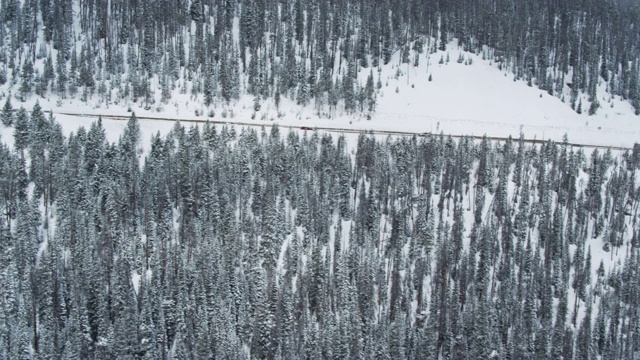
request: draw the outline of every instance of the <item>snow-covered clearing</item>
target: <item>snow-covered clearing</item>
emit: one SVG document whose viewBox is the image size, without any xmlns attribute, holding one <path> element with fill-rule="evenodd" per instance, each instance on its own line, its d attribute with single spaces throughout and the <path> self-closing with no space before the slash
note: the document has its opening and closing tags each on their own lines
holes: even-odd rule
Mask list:
<svg viewBox="0 0 640 360">
<path fill-rule="evenodd" d="M 339 109 L 330 117 L 324 111 L 318 111 L 313 103 L 302 108 L 283 96 L 278 110 L 271 99 L 263 102 L 260 111 L 254 112 L 252 96 L 245 96 L 230 105 L 219 103 L 207 108 L 199 98 L 175 92 L 168 104 L 157 103 L 146 109 L 142 103 L 103 104 L 97 95 L 85 103 L 75 99 L 42 98 L 34 95 L 24 103 L 13 100 L 14 109 L 23 106 L 29 111 L 37 100 L 46 111 L 51 110 L 67 132 L 74 131 L 81 125 L 88 127 L 95 117 L 66 116 L 59 113 L 128 116 L 132 110 L 140 117 L 157 117 L 187 120 L 204 120 L 208 118 L 220 121 L 251 123 L 258 125 L 274 123 L 293 126 L 341 128 L 359 130 L 403 131 L 419 133 L 430 132 L 458 135 L 485 135 L 497 137 L 518 136 L 522 132 L 526 138 L 560 141 L 565 133 L 573 143 L 631 148 L 640 136 L 640 117 L 636 116 L 629 102 L 608 94 L 602 85 L 598 90 L 598 98 L 601 106 L 594 116 L 587 115 L 588 101 L 586 94 L 581 94 L 583 113 L 579 115 L 560 99 L 521 80 L 514 80 L 514 76 L 506 67 L 500 68 L 480 54 L 465 52 L 452 41 L 446 51 L 438 51 L 432 54 L 421 54 L 419 67 L 400 63 L 397 52 L 389 64 L 376 68 L 361 69 L 359 76 L 363 85 L 371 71 L 381 86 L 377 102 L 376 112 L 369 119 L 364 114 L 346 114 Z M 170 122 L 149 120 L 140 122 L 145 138 L 158 131 L 165 133 L 173 126 Z M 115 141 L 125 124 L 121 121 L 109 121 L 105 119 L 104 123 L 109 132 L 109 141 Z M 570 88 L 565 85 L 563 97 L 569 99 Z M 6 95 L 9 89 L 0 88 L 0 93 Z M 7 141 L 6 131 L 2 131 L 3 139 Z"/>
</svg>

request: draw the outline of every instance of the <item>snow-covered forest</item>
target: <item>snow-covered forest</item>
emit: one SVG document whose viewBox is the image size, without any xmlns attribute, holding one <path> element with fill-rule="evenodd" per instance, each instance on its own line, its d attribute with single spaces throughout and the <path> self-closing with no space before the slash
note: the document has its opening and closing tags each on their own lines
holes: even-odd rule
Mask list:
<svg viewBox="0 0 640 360">
<path fill-rule="evenodd" d="M 354 141 L 321 133 L 223 126 L 184 127 L 178 122 L 168 135 L 143 139 L 134 114 L 116 144 L 108 142 L 100 120 L 65 137 L 59 124 L 36 105 L 30 113 L 21 108 L 14 117 L 14 148 L 0 147 L 0 357 L 4 359 L 231 359 L 347 359 L 534 359 L 631 359 L 640 352 L 640 302 L 638 225 L 640 148 L 622 153 L 585 150 L 557 142 L 531 146 L 519 140 L 496 143 L 438 136 L 385 138 L 363 133 Z M 141 156 L 141 141 L 151 141 L 149 153 Z"/>
<path fill-rule="evenodd" d="M 637 115 L 640 111 L 640 34 L 637 30 L 640 8 L 636 0 L 533 1 L 522 0 L 462 1 L 438 0 L 313 1 L 305 0 L 268 1 L 264 0 L 168 0 L 146 1 L 122 0 L 1 0 L 0 5 L 0 82 L 5 96 L 11 95 L 22 101 L 35 97 L 63 100 L 71 98 L 94 104 L 129 106 L 133 103 L 160 111 L 178 101 L 204 104 L 203 112 L 214 114 L 244 96 L 250 96 L 256 110 L 267 104 L 278 108 L 283 98 L 299 106 L 307 106 L 324 116 L 332 116 L 337 110 L 346 114 L 375 112 L 378 91 L 384 81 L 379 72 L 398 52 L 397 64 L 416 68 L 431 53 L 448 50 L 446 45 L 454 38 L 462 50 L 481 55 L 514 77 L 561 99 L 579 113 L 595 114 L 613 95 L 632 104 Z M 468 64 L 469 58 L 458 52 L 446 54 L 447 60 Z M 599 86 L 609 95 L 604 98 L 597 96 Z"/>
<path fill-rule="evenodd" d="M 640 359 L 640 145 L 633 145 L 640 104 L 640 3 L 633 0 L 530 1 L 526 0 L 322 0 L 0 0 L 0 155 L 0 360 L 29 359 L 571 359 Z M 418 136 L 384 136 L 363 130 L 359 135 L 309 130 L 313 124 L 298 122 L 286 131 L 275 123 L 291 115 L 282 108 L 308 110 L 330 122 L 341 116 L 363 122 L 350 130 L 367 128 L 377 114 L 377 130 L 409 126 Z M 483 103 L 472 95 L 490 91 L 495 87 L 534 104 L 527 128 L 537 131 L 527 141 L 520 120 L 498 118 L 479 123 L 471 114 L 483 107 L 519 107 L 524 104 Z M 137 119 L 134 110 L 167 115 L 174 106 L 177 114 L 194 113 L 200 123 L 168 122 L 153 128 L 153 118 Z M 444 88 L 452 94 L 465 93 L 428 114 L 411 108 Z M 110 106 L 128 110 L 128 121 L 79 119 L 85 108 L 106 116 Z M 568 137 L 558 142 L 563 126 L 574 131 L 578 144 L 616 144 L 620 150 L 572 145 Z M 469 136 L 519 128 L 521 132 L 501 142 Z M 244 128 L 231 119 L 245 105 L 253 121 Z M 77 108 L 78 119 L 63 113 L 60 124 L 52 111 Z M 472 134 L 453 137 L 439 130 L 457 127 Z M 231 124 L 204 123 L 218 115 Z M 467 112 L 446 112 L 454 107 L 471 109 Z M 621 128 L 625 141 L 615 142 Z"/>
</svg>

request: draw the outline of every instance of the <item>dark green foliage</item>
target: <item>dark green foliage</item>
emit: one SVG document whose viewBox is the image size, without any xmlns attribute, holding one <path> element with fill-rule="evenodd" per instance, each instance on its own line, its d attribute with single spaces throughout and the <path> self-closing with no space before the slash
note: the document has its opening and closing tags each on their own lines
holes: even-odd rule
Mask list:
<svg viewBox="0 0 640 360">
<path fill-rule="evenodd" d="M 591 102 L 588 113 L 589 116 L 595 115 L 597 111 L 600 106 L 599 102 L 596 100 L 595 100 Z"/>
<path fill-rule="evenodd" d="M 576 111 L 578 114 L 582 114 L 582 103 L 581 99 L 580 99 L 577 106 Z"/>
<path fill-rule="evenodd" d="M 33 66 L 32 62 L 28 61 L 24 63 L 22 68 L 21 77 L 20 94 L 22 101 L 25 101 L 32 91 L 33 85 Z"/>
<path fill-rule="evenodd" d="M 153 135 L 146 158 L 141 162 L 140 149 L 145 140 L 133 113 L 117 144 L 108 144 L 101 120 L 65 139 L 58 124 L 35 105 L 30 116 L 23 108 L 16 113 L 15 152 L 0 147 L 0 254 L 3 319 L 7 327 L 0 327 L 0 345 L 14 359 L 30 351 L 58 358 L 197 358 L 327 358 L 358 354 L 365 357 L 413 359 L 429 353 L 459 358 L 490 358 L 496 354 L 518 358 L 543 358 L 613 356 L 631 357 L 640 337 L 623 335 L 637 309 L 637 248 L 625 238 L 625 227 L 635 235 L 639 230 L 626 209 L 638 206 L 632 175 L 636 168 L 608 153 L 593 152 L 589 164 L 582 164 L 567 142 L 531 146 L 520 140 L 517 152 L 510 139 L 499 146 L 486 139 L 479 143 L 442 137 L 382 140 L 362 133 L 356 145 L 318 132 L 282 135 L 276 126 L 259 134 L 255 129 L 175 126 L 167 136 Z M 592 256 L 604 239 L 611 248 L 595 269 Z M 588 178 L 585 187 L 574 187 L 576 179 Z"/>
<path fill-rule="evenodd" d="M 133 113 L 117 143 L 108 143 L 101 119 L 65 139 L 61 127 L 36 104 L 30 115 L 23 107 L 12 114 L 9 97 L 1 115 L 6 126 L 13 122 L 14 148 L 0 147 L 0 358 L 106 359 L 231 358 L 395 358 L 635 358 L 640 348 L 638 312 L 638 224 L 636 220 L 638 151 L 623 158 L 596 150 L 587 155 L 564 142 L 530 146 L 521 138 L 516 148 L 510 139 L 503 144 L 442 136 L 406 139 L 360 135 L 357 145 L 316 132 L 282 134 L 280 130 L 175 126 L 166 136 L 154 135 L 149 146 Z M 50 94 L 91 97 L 99 84 L 122 100 L 145 100 L 150 107 L 160 86 L 165 103 L 177 85 L 210 107 L 252 93 L 256 113 L 271 96 L 278 107 L 284 97 L 303 105 L 372 113 L 383 81 L 362 68 L 396 61 L 417 66 L 420 53 L 444 50 L 453 37 L 468 51 L 479 51 L 488 44 L 496 62 L 509 64 L 516 77 L 549 91 L 571 71 L 571 103 L 581 112 L 583 94 L 589 95 L 591 115 L 598 109 L 594 93 L 599 80 L 639 109 L 639 42 L 628 29 L 637 27 L 638 7 L 624 3 L 531 2 L 411 1 L 369 3 L 350 1 L 193 1 L 159 2 L 89 1 L 74 12 L 77 2 L 1 0 L 0 85 L 6 77 L 19 99 Z M 234 19 L 240 24 L 239 42 L 231 31 Z M 74 24 L 79 24 L 83 35 L 74 40 Z"/>
<path fill-rule="evenodd" d="M 14 134 L 14 143 L 16 150 L 20 151 L 28 147 L 29 141 L 30 127 L 29 116 L 26 110 L 22 106 L 16 113 L 15 119 Z"/>
<path fill-rule="evenodd" d="M 640 8 L 624 1 L 566 4 L 540 2 L 533 4 L 525 0 L 477 2 L 466 0 L 458 2 L 429 0 L 389 2 L 331 1 L 192 1 L 162 2 L 93 1 L 84 6 L 78 0 L 28 1 L 3 0 L 0 6 L 2 14 L 0 50 L 0 84 L 7 84 L 25 102 L 31 95 L 73 97 L 88 101 L 98 92 L 103 103 L 143 100 L 146 108 L 158 101 L 167 102 L 173 91 L 191 91 L 194 99 L 209 106 L 221 99 L 230 103 L 246 93 L 274 100 L 276 92 L 302 105 L 315 105 L 319 113 L 333 115 L 338 105 L 347 112 L 371 112 L 367 91 L 361 93 L 357 73 L 367 68 L 390 64 L 397 53 L 399 63 L 418 67 L 424 52 L 446 51 L 446 45 L 454 38 L 465 51 L 481 54 L 502 68 L 507 64 L 514 77 L 562 98 L 566 78 L 570 72 L 571 107 L 592 114 L 597 110 L 596 91 L 602 82 L 609 93 L 629 101 L 636 111 L 640 111 L 640 38 L 629 35 L 629 29 L 637 28 L 640 17 Z M 350 92 L 336 92 L 331 83 L 348 83 L 351 76 L 356 97 L 355 106 Z M 576 99 L 587 93 L 591 106 L 583 109 Z M 233 23 L 238 24 L 238 37 L 234 36 Z M 76 36 L 75 24 L 79 24 L 81 37 Z M 466 63 L 461 52 L 458 61 Z"/>
<path fill-rule="evenodd" d="M 14 118 L 13 109 L 11 102 L 11 95 L 9 94 L 7 98 L 0 114 L 0 119 L 3 125 L 6 126 L 11 126 L 13 123 Z"/>
</svg>

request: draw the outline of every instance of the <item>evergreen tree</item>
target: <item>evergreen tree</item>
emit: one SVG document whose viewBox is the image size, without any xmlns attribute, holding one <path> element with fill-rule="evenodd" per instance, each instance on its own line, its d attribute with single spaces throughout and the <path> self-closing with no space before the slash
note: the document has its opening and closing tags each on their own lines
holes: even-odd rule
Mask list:
<svg viewBox="0 0 640 360">
<path fill-rule="evenodd" d="M 16 150 L 20 151 L 26 149 L 30 143 L 29 137 L 30 131 L 29 116 L 25 109 L 22 107 L 16 112 L 14 131 L 14 138 L 15 146 Z"/>
<path fill-rule="evenodd" d="M 3 125 L 7 126 L 11 126 L 13 123 L 14 116 L 13 112 L 13 108 L 10 100 L 11 96 L 10 93 L 7 98 L 3 107 L 2 112 L 0 115 L 1 120 Z"/>
<path fill-rule="evenodd" d="M 147 142 L 142 125 L 133 113 L 116 143 L 110 145 L 102 119 L 65 137 L 61 125 L 37 103 L 30 114 L 23 108 L 14 113 L 14 147 L 0 146 L 0 357 L 11 358 L 287 358 L 632 358 L 638 346 L 637 297 L 637 230 L 632 213 L 637 206 L 634 153 L 572 151 L 567 140 L 530 147 L 521 136 L 517 151 L 511 139 L 474 141 L 443 136 L 377 138 L 363 133 L 352 145 L 348 137 L 294 130 L 283 136 L 277 126 L 259 133 L 251 128 L 176 125 L 165 135 L 156 134 Z M 302 47 L 321 22 L 313 13 L 315 5 L 300 2 L 303 16 Z M 390 14 L 389 26 L 394 44 L 402 42 L 402 16 Z M 254 1 L 255 10 L 271 20 L 282 6 Z M 233 2 L 215 5 L 226 13 L 213 15 L 202 5 L 204 23 L 209 15 L 224 18 L 237 10 Z M 357 84 L 353 66 L 348 76 L 356 101 L 371 89 Z M 624 251 L 610 249 L 593 274 L 591 262 L 602 257 L 602 239 Z M 175 13 L 191 23 L 190 5 L 184 4 Z M 350 8 L 339 2 L 334 9 L 346 19 Z M 292 28 L 295 62 L 301 52 Z M 288 24 L 295 28 L 295 13 L 290 3 Z M 282 93 L 288 97 L 302 85 L 297 82 Z M 322 82 L 323 59 L 318 66 L 318 84 Z M 127 7 L 125 11 L 143 14 L 148 10 Z M 309 72 L 302 81 L 313 83 Z M 345 80 L 335 82 L 343 91 Z"/>
</svg>

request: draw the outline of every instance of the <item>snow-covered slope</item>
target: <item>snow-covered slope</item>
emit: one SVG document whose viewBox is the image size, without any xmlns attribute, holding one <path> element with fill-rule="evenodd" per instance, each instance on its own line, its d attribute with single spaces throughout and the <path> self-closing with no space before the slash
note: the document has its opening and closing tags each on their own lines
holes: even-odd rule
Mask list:
<svg viewBox="0 0 640 360">
<path fill-rule="evenodd" d="M 97 94 L 85 103 L 77 99 L 60 99 L 54 95 L 43 98 L 33 94 L 24 104 L 13 98 L 14 109 L 23 106 L 29 110 L 37 100 L 44 109 L 59 113 L 126 115 L 132 110 L 139 116 L 151 116 L 185 120 L 210 118 L 232 122 L 237 121 L 261 124 L 274 123 L 298 126 L 343 128 L 363 130 L 396 130 L 420 133 L 430 132 L 460 135 L 518 136 L 522 132 L 527 139 L 549 139 L 560 142 L 565 133 L 573 143 L 604 146 L 631 147 L 640 135 L 640 117 L 636 116 L 629 102 L 609 94 L 603 84 L 598 90 L 598 99 L 601 105 L 595 115 L 587 115 L 589 104 L 586 94 L 580 94 L 582 114 L 578 114 L 568 103 L 570 88 L 565 85 L 563 93 L 557 97 L 515 78 L 507 68 L 484 59 L 483 54 L 473 54 L 460 49 L 455 41 L 447 45 L 447 50 L 421 54 L 418 67 L 400 63 L 400 53 L 395 53 L 390 63 L 379 68 L 362 68 L 358 77 L 363 85 L 371 72 L 379 88 L 376 110 L 372 116 L 345 113 L 340 109 L 329 116 L 327 109 L 318 110 L 314 103 L 301 107 L 283 96 L 279 109 L 271 99 L 264 102 L 259 111 L 255 112 L 252 96 L 245 96 L 229 105 L 218 103 L 208 107 L 198 98 L 176 91 L 167 105 L 158 102 L 146 110 L 141 103 L 124 103 L 105 105 Z M 70 132 L 82 123 L 88 124 L 93 120 L 59 115 L 55 116 Z M 171 124 L 163 122 L 147 124 L 149 133 L 171 129 Z M 0 97 L 6 96 L 10 90 L 7 84 L 0 89 Z M 112 125 L 119 128 L 125 124 Z"/>
<path fill-rule="evenodd" d="M 504 136 L 517 136 L 521 131 L 529 138 L 548 138 L 559 141 L 566 132 L 573 142 L 615 146 L 631 146 L 640 134 L 640 120 L 629 103 L 617 98 L 611 99 L 603 87 L 599 89 L 599 101 L 602 105 L 594 116 L 587 116 L 588 103 L 586 95 L 582 95 L 583 113 L 578 115 L 568 104 L 542 90 L 528 86 L 523 80 L 514 80 L 514 76 L 506 70 L 499 70 L 497 66 L 477 55 L 463 52 L 450 44 L 451 51 L 434 53 L 429 58 L 429 63 L 417 68 L 404 66 L 398 67 L 402 74 L 397 80 L 394 75 L 394 68 L 382 73 L 383 89 L 374 123 L 387 123 L 391 127 L 460 134 Z M 466 61 L 462 63 L 456 62 L 460 53 Z M 566 85 L 564 90 L 568 99 L 569 89 Z M 445 64 L 438 64 L 443 56 Z M 447 52 L 451 60 L 446 62 Z M 427 81 L 431 74 L 432 82 Z"/>
</svg>

